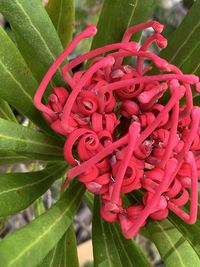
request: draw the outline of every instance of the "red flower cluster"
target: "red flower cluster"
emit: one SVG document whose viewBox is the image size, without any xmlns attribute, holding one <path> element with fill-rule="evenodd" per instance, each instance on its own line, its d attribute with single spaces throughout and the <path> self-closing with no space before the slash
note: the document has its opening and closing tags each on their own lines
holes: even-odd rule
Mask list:
<svg viewBox="0 0 200 267">
<path fill-rule="evenodd" d="M 149 217 L 158 221 L 166 218 L 170 209 L 187 223 L 195 223 L 197 214 L 198 192 L 198 174 L 200 166 L 200 132 L 199 128 L 200 118 L 200 107 L 193 107 L 193 102 L 191 86 L 195 86 L 195 91 L 199 91 L 199 79 L 194 75 L 185 75 L 176 67 L 153 53 L 146 51 L 154 41 L 160 49 L 166 47 L 168 41 L 160 34 L 164 26 L 154 20 L 128 28 L 125 32 L 121 42 L 107 45 L 87 53 L 76 58 L 62 68 L 62 75 L 70 90 L 62 87 L 54 87 L 46 105 L 42 103 L 42 97 L 50 80 L 63 61 L 82 39 L 94 36 L 96 32 L 96 26 L 90 26 L 75 38 L 53 64 L 42 81 L 34 99 L 35 106 L 41 111 L 54 130 L 67 138 L 64 147 L 64 156 L 66 160 L 72 167 L 68 173 L 68 179 L 77 176 L 90 192 L 101 195 L 101 216 L 107 221 L 112 222 L 119 221 L 125 238 L 133 237 L 145 223 Z M 140 204 L 124 207 L 121 195 L 140 189 L 143 194 Z M 155 31 L 142 45 L 130 41 L 133 34 L 150 27 Z M 78 65 L 92 58 L 88 68 L 76 72 L 72 75 L 71 70 Z M 131 57 L 135 59 L 135 67 L 123 64 L 124 57 Z M 154 75 L 148 74 L 152 64 L 155 66 L 158 74 Z M 164 93 L 168 93 L 168 102 L 164 106 L 161 100 Z M 183 206 L 190 201 L 190 214 L 184 211 Z M 180 105 L 180 99 L 184 99 L 184 105 Z"/>
</svg>

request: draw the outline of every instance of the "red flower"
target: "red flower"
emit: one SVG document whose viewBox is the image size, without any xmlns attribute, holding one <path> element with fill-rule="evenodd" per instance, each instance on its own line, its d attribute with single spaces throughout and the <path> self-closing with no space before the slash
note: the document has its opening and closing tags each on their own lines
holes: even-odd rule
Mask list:
<svg viewBox="0 0 200 267">
<path fill-rule="evenodd" d="M 119 221 L 121 225 L 124 236 L 128 238 L 133 237 L 145 223 L 149 217 L 156 220 L 161 220 L 167 217 L 170 209 L 188 223 L 195 223 L 197 214 L 198 192 L 198 172 L 200 168 L 200 139 L 199 134 L 200 108 L 193 106 L 191 85 L 199 91 L 199 79 L 194 75 L 185 75 L 176 67 L 153 53 L 147 51 L 150 45 L 154 42 L 161 48 L 166 48 L 167 40 L 160 34 L 164 26 L 154 20 L 128 28 L 125 32 L 121 43 L 110 44 L 87 53 L 76 58 L 62 67 L 62 74 L 71 92 L 62 87 L 53 88 L 52 93 L 49 97 L 47 104 L 42 104 L 42 97 L 50 80 L 63 61 L 82 39 L 94 36 L 96 32 L 96 26 L 90 26 L 75 38 L 52 65 L 42 81 L 34 98 L 35 106 L 39 109 L 55 131 L 65 136 L 64 156 L 66 160 L 73 168 L 68 171 L 68 179 L 77 176 L 90 192 L 101 195 L 102 204 L 101 214 L 104 219 L 110 222 Z M 143 194 L 140 204 L 127 207 L 123 207 L 122 194 L 126 194 L 139 189 Z M 130 40 L 133 34 L 151 26 L 156 32 L 141 45 Z M 73 76 L 71 72 L 73 68 L 91 58 L 92 60 L 88 69 L 77 71 Z M 128 56 L 135 57 L 136 62 L 135 66 L 123 65 L 123 59 Z M 189 215 L 181 208 L 188 202 L 190 198 L 191 207 Z M 167 90 L 169 94 L 169 99 L 166 105 L 162 105 L 162 97 Z M 151 63 L 157 68 L 157 75 L 150 75 Z M 181 107 L 180 100 L 185 96 L 185 104 Z M 77 159 L 73 154 L 73 150 L 77 151 Z M 146 59 L 150 60 L 150 65 L 146 65 Z M 102 55 L 109 52 L 107 56 Z"/>
</svg>

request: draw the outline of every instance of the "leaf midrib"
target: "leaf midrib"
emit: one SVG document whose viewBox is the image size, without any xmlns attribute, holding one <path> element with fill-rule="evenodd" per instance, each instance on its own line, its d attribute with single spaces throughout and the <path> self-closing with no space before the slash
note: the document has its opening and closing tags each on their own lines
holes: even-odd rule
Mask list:
<svg viewBox="0 0 200 267">
<path fill-rule="evenodd" d="M 8 69 L 7 67 L 6 69 L 6 64 L 5 66 L 1 60 L 0 61 L 0 65 L 2 66 L 6 73 L 8 73 L 8 74 L 11 78 L 17 85 L 21 90 L 23 93 L 28 99 L 31 103 L 32 105 L 33 103 L 31 96 L 26 92 L 26 91 L 23 87 L 22 85 L 13 75 Z"/>
<path fill-rule="evenodd" d="M 11 266 L 16 263 L 16 262 L 20 260 L 20 259 L 24 254 L 38 243 L 39 243 L 41 239 L 51 231 L 57 223 L 59 223 L 65 215 L 70 209 L 74 202 L 75 202 L 79 195 L 82 190 L 82 188 L 80 188 L 75 195 L 75 196 L 71 202 L 67 205 L 65 210 L 63 212 L 50 226 L 47 230 L 42 233 L 44 234 L 39 235 L 39 237 L 33 241 L 32 241 L 30 245 L 26 247 L 22 252 L 17 255 L 17 257 L 10 261 L 9 265 L 7 267 Z"/>
<path fill-rule="evenodd" d="M 35 185 L 39 184 L 43 182 L 56 173 L 65 168 L 62 168 L 64 167 L 57 169 L 55 170 L 57 171 L 52 172 L 40 180 L 38 180 L 32 183 L 27 183 L 26 185 L 17 187 L 10 189 L 2 191 L 0 191 L 0 196 L 4 194 L 8 193 L 22 189 L 29 187 L 31 187 Z M 42 170 L 40 173 L 43 172 Z M 27 174 L 28 176 L 28 173 Z"/>
<path fill-rule="evenodd" d="M 55 61 L 56 58 L 54 56 L 48 46 L 43 37 L 40 33 L 36 27 L 33 23 L 29 16 L 21 4 L 18 1 L 12 0 L 15 1 L 16 5 L 18 5 L 21 10 L 24 14 L 25 16 L 28 20 L 33 29 L 37 34 L 41 40 L 45 47 L 47 51 L 47 52 L 50 56 L 53 61 Z"/>
<path fill-rule="evenodd" d="M 48 147 L 58 149 L 61 151 L 62 151 L 62 148 L 61 147 L 48 144 L 46 144 L 31 140 L 32 139 L 22 139 L 14 137 L 4 135 L 0 133 L 0 138 L 8 139 L 9 140 L 13 140 L 23 143 L 28 143 L 36 145 L 39 145 L 41 147 Z M 61 155 L 56 153 L 55 154 L 55 150 L 53 154 L 54 155 Z"/>
<path fill-rule="evenodd" d="M 169 242 L 171 246 L 172 249 L 173 247 L 173 251 L 176 253 L 181 265 L 177 265 L 177 266 L 181 266 L 185 267 L 187 265 L 184 265 L 184 262 L 183 262 L 181 257 L 179 253 L 171 240 L 171 239 L 164 228 L 158 223 L 155 221 L 156 224 L 159 229 L 160 227 L 160 231 L 161 230 L 163 234 Z"/>
</svg>

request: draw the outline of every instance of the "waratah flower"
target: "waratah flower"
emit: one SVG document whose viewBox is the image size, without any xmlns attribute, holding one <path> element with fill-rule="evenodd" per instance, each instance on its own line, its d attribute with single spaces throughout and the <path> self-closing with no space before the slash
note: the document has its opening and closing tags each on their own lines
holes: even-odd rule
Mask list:
<svg viewBox="0 0 200 267">
<path fill-rule="evenodd" d="M 35 95 L 34 104 L 41 111 L 53 130 L 65 137 L 64 154 L 65 159 L 72 168 L 68 171 L 67 180 L 78 176 L 79 181 L 83 183 L 89 192 L 100 195 L 102 204 L 100 212 L 103 219 L 109 222 L 118 221 L 121 225 L 123 234 L 127 239 L 135 236 L 148 219 L 161 220 L 166 219 L 170 210 L 189 224 L 195 223 L 197 215 L 198 191 L 198 176 L 200 169 L 200 132 L 199 128 L 200 116 L 200 108 L 193 106 L 192 90 L 200 91 L 199 80 L 197 76 L 184 74 L 175 66 L 148 50 L 152 43 L 156 43 L 159 48 L 165 48 L 168 42 L 161 34 L 164 26 L 154 20 L 131 27 L 126 30 L 121 42 L 107 45 L 91 51 L 76 58 L 62 67 L 62 76 L 66 83 L 66 87 L 54 87 L 46 103 L 42 102 L 42 98 L 47 86 L 55 73 L 66 58 L 81 40 L 96 35 L 96 26 L 90 26 L 78 35 L 74 39 L 52 65 L 42 81 Z M 130 41 L 134 33 L 152 27 L 155 32 L 141 44 Z M 141 201 L 124 207 L 122 195 L 140 191 Z M 136 65 L 128 65 L 123 63 L 125 57 L 134 57 Z M 73 73 L 74 67 L 89 61 L 85 68 Z M 190 201 L 190 212 L 186 213 L 183 208 Z M 168 98 L 167 104 L 163 105 L 163 95 Z M 154 65 L 156 75 L 150 73 Z"/>
</svg>

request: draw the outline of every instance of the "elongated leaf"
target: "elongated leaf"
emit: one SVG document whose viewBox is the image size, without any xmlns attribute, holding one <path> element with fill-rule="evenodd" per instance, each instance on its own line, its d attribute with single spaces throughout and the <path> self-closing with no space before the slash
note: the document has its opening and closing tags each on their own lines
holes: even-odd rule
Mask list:
<svg viewBox="0 0 200 267">
<path fill-rule="evenodd" d="M 55 61 L 56 57 L 61 53 L 62 49 L 62 45 L 50 19 L 47 14 L 40 0 L 31 1 L 23 0 L 0 0 L 0 10 L 4 15 L 10 23 L 14 29 L 25 41 L 33 50 L 38 61 L 42 63 L 47 70 L 51 64 Z"/>
<path fill-rule="evenodd" d="M 10 107 L 7 102 L 0 98 L 0 117 L 4 119 L 12 121 L 17 122 L 17 121 Z"/>
<path fill-rule="evenodd" d="M 22 155 L 20 155 L 14 152 L 2 151 L 0 151 L 0 164 L 5 164 L 3 165 L 7 164 L 19 162 L 24 162 L 29 160 L 28 158 Z"/>
<path fill-rule="evenodd" d="M 75 22 L 75 7 L 74 0 L 49 0 L 47 7 L 47 11 L 50 17 L 59 36 L 63 46 L 65 47 L 67 44 L 71 39 L 74 28 Z"/>
<path fill-rule="evenodd" d="M 59 139 L 55 138 L 22 126 L 15 123 L 0 119 L 0 151 L 3 153 L 4 150 L 6 155 L 8 151 L 20 154 L 29 158 L 35 159 L 48 160 L 63 160 L 63 154 L 62 149 L 63 143 Z"/>
<path fill-rule="evenodd" d="M 63 257 L 65 241 L 66 237 L 66 234 L 64 234 L 64 235 L 59 241 L 56 245 L 48 254 L 44 259 L 40 265 L 37 267 L 53 267 L 62 266 L 61 263 L 62 257 Z"/>
<path fill-rule="evenodd" d="M 181 24 L 174 33 L 173 33 L 169 39 L 169 43 L 166 49 L 161 52 L 161 56 L 167 59 L 172 63 L 180 67 L 183 72 L 192 73 L 190 72 L 198 73 L 199 69 L 200 44 L 200 18 L 199 14 L 200 6 L 200 0 L 196 0 L 194 4 Z"/>
<path fill-rule="evenodd" d="M 196 223 L 192 225 L 190 225 L 186 223 L 173 213 L 170 213 L 169 219 L 174 226 L 181 232 L 188 241 L 199 256 L 200 258 L 200 245 L 199 241 L 200 237 L 200 204 L 198 204 L 198 217 Z M 189 208 L 187 206 L 186 211 L 189 212 Z M 200 193 L 199 196 L 200 198 Z"/>
<path fill-rule="evenodd" d="M 76 182 L 71 184 L 67 190 L 60 199 L 52 208 L 29 224 L 5 238 L 4 240 L 0 241 L 0 257 L 2 266 L 18 267 L 25 266 L 33 267 L 38 265 L 44 258 L 55 246 L 68 228 L 71 225 L 72 219 L 79 205 L 84 191 L 83 186 Z"/>
<path fill-rule="evenodd" d="M 178 266 L 183 267 L 200 266 L 200 260 L 196 252 L 182 234 L 166 219 L 165 221 L 159 222 L 154 221 L 149 223 L 147 226 L 151 239 L 155 244 L 157 248 L 166 267 L 176 267 Z"/>
<path fill-rule="evenodd" d="M 29 118 L 35 123 L 44 129 L 48 129 L 46 123 L 39 112 L 34 107 L 32 98 L 33 98 L 36 88 L 37 90 L 38 85 L 24 61 L 19 52 L 13 43 L 1 27 L 0 28 L 0 40 L 1 38 L 0 47 L 0 81 L 1 79 L 0 88 L 0 93 L 1 97 L 23 114 Z"/>
<path fill-rule="evenodd" d="M 37 57 L 35 57 L 35 53 L 31 46 L 13 29 L 13 31 L 17 45 L 18 48 L 25 61 L 27 65 L 31 71 L 33 75 L 38 82 L 42 82 L 41 81 L 44 76 L 46 72 L 46 69 L 41 62 L 38 61 Z"/>
<path fill-rule="evenodd" d="M 67 231 L 65 236 L 64 243 L 64 251 L 61 264 L 62 267 L 79 267 L 78 256 L 77 251 L 77 247 L 75 231 L 74 230 L 73 225 L 71 225 Z"/>
<path fill-rule="evenodd" d="M 93 251 L 94 259 L 94 266 L 96 267 L 100 266 L 101 267 L 116 267 L 114 266 L 122 267 L 121 261 L 117 250 L 113 236 L 113 234 L 110 229 L 110 225 L 104 221 L 99 217 L 99 209 L 100 207 L 99 202 L 99 198 L 95 196 L 94 205 L 93 215 L 92 232 Z"/>
<path fill-rule="evenodd" d="M 0 175 L 0 217 L 2 217 L 13 214 L 28 207 L 31 204 L 48 189 L 55 180 L 59 178 L 66 172 L 66 166 L 65 162 L 60 164 L 56 164 L 42 171 L 33 172 L 25 173 L 5 173 Z"/>
<path fill-rule="evenodd" d="M 64 267 L 79 267 L 77 252 L 76 239 L 75 232 L 73 226 L 74 225 L 70 225 L 67 231 L 52 250 L 49 253 L 45 258 L 40 265 L 40 267 L 59 267 L 57 266 Z"/>
<path fill-rule="evenodd" d="M 98 28 L 98 32 L 93 41 L 92 45 L 92 49 L 96 48 L 103 45 L 111 43 L 120 41 L 125 30 L 130 26 L 146 21 L 152 8 L 154 0 L 145 0 L 141 1 L 137 0 L 105 0 L 104 3 L 99 20 L 97 27 Z M 138 35 L 133 39 L 138 40 L 140 35 Z"/>
<path fill-rule="evenodd" d="M 122 236 L 120 228 L 115 224 L 108 223 L 102 220 L 99 215 L 99 209 L 100 207 L 98 198 L 96 196 L 94 203 L 93 229 L 93 238 L 94 260 L 94 266 L 123 266 L 128 267 L 147 266 L 151 266 L 149 262 L 143 253 L 133 240 L 129 239 L 129 241 Z M 86 200 L 87 198 L 90 204 L 91 201 L 91 197 L 86 195 Z"/>
<path fill-rule="evenodd" d="M 35 218 L 40 216 L 45 212 L 45 208 L 44 203 L 42 197 L 41 197 L 37 199 L 36 200 L 34 204 L 34 212 Z"/>
</svg>

